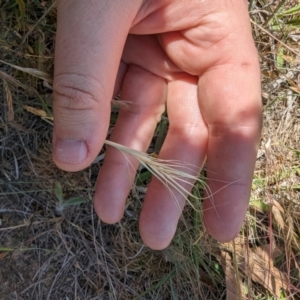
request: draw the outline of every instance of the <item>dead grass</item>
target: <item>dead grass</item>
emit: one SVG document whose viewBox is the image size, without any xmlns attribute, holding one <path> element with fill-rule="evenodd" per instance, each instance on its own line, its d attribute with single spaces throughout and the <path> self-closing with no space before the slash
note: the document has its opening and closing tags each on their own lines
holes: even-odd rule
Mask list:
<svg viewBox="0 0 300 300">
<path fill-rule="evenodd" d="M 134 187 L 128 198 L 123 220 L 115 225 L 106 225 L 99 221 L 92 208 L 93 188 L 103 156 L 87 170 L 73 174 L 66 173 L 56 168 L 51 160 L 51 125 L 26 109 L 25 105 L 41 110 L 48 116 L 51 112 L 51 90 L 45 81 L 15 68 L 10 65 L 39 70 L 52 75 L 56 11 L 51 6 L 54 1 L 0 1 L 0 150 L 1 154 L 0 179 L 0 299 L 227 299 L 241 299 L 300 299 L 300 239 L 300 57 L 293 52 L 299 52 L 300 38 L 300 11 L 298 1 L 284 1 L 268 3 L 264 1 L 252 1 L 250 9 L 253 22 L 253 33 L 261 59 L 264 112 L 264 129 L 255 172 L 251 202 L 246 221 L 239 238 L 229 244 L 219 244 L 207 236 L 202 225 L 201 211 L 186 207 L 173 242 L 168 248 L 162 251 L 153 251 L 144 246 L 139 236 L 137 223 L 142 201 L 151 173 L 141 168 Z M 74 197 L 81 200 L 72 205 L 61 205 L 62 200 L 71 202 Z M 201 184 L 193 194 L 201 198 Z M 117 115 L 117 110 L 112 110 L 112 127 Z M 165 126 L 159 126 L 156 135 L 165 132 Z M 150 153 L 157 149 L 157 143 L 155 138 Z M 190 197 L 191 202 L 197 206 L 202 204 Z"/>
</svg>

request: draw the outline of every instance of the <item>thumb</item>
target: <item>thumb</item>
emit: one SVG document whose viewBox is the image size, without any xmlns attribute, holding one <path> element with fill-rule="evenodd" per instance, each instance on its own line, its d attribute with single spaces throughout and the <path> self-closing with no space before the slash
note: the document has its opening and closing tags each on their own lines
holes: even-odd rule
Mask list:
<svg viewBox="0 0 300 300">
<path fill-rule="evenodd" d="M 54 97 L 53 110 L 54 118 L 53 141 L 53 158 L 58 167 L 67 171 L 78 171 L 88 166 L 98 154 L 103 144 L 108 130 L 110 113 L 110 103 L 123 49 L 130 27 L 142 1 L 133 1 L 129 3 L 121 1 L 80 1 L 62 0 L 58 2 L 57 31 L 55 55 L 54 86 Z"/>
</svg>

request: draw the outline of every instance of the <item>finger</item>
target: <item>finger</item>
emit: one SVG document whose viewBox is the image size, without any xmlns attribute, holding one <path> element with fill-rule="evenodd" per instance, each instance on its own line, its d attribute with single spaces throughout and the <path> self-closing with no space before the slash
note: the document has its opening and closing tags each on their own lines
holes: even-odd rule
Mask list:
<svg viewBox="0 0 300 300">
<path fill-rule="evenodd" d="M 58 19 L 55 58 L 54 87 L 54 101 L 53 108 L 54 118 L 53 141 L 53 159 L 59 168 L 69 171 L 77 171 L 89 165 L 100 151 L 107 132 L 109 121 L 110 101 L 112 97 L 116 77 L 123 48 L 129 29 L 142 1 L 132 1 L 128 4 L 121 1 L 94 1 L 90 2 L 65 0 L 58 2 Z"/>
<path fill-rule="evenodd" d="M 187 167 L 184 171 L 190 174 L 197 175 L 204 162 L 206 156 L 207 138 L 207 129 L 200 112 L 197 97 L 197 78 L 190 76 L 168 83 L 168 91 L 167 108 L 170 125 L 166 139 L 159 155 L 159 158 L 164 159 L 182 161 Z M 140 231 L 142 238 L 147 245 L 154 249 L 162 249 L 168 246 L 174 236 L 179 218 L 185 203 L 185 197 L 173 188 L 167 186 L 156 178 L 153 178 L 149 186 L 148 191 L 145 197 L 140 219 Z M 182 187 L 190 192 L 193 182 L 189 181 L 189 183 L 181 183 Z"/>
<path fill-rule="evenodd" d="M 235 49 L 236 53 L 244 50 L 247 54 L 246 60 L 233 59 L 225 64 L 214 67 L 206 71 L 199 81 L 199 95 L 201 111 L 208 126 L 209 139 L 207 156 L 208 184 L 210 189 L 209 198 L 204 201 L 204 220 L 207 228 L 211 235 L 220 241 L 225 242 L 229 241 L 237 235 L 243 223 L 247 209 L 250 196 L 251 185 L 261 129 L 261 111 L 259 66 L 256 51 L 250 41 L 245 49 Z"/>
<path fill-rule="evenodd" d="M 130 108 L 121 110 L 119 114 L 118 119 L 110 139 L 115 142 L 131 148 L 137 150 L 145 152 L 149 146 L 151 140 L 155 129 L 165 109 L 166 89 L 166 81 L 163 79 L 137 66 L 131 65 L 125 77 L 121 94 L 122 98 L 132 102 Z M 125 155 L 115 148 L 108 147 L 104 163 L 102 167 L 97 181 L 94 202 L 95 209 L 99 217 L 106 223 L 113 223 L 117 222 L 122 218 L 126 199 L 131 189 L 139 162 L 133 157 L 129 155 Z"/>
</svg>

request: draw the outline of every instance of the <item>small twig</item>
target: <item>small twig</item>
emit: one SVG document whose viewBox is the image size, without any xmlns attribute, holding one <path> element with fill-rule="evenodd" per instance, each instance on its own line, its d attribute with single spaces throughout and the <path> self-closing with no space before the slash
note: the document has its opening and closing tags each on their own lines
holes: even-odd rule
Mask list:
<svg viewBox="0 0 300 300">
<path fill-rule="evenodd" d="M 35 225 L 39 225 L 44 222 L 42 221 L 37 221 L 30 224 L 30 221 L 28 220 L 24 220 L 26 221 L 22 224 L 14 226 L 2 228 L 0 228 L 0 232 L 3 231 L 18 229 L 24 227 L 26 227 Z M 48 222 L 55 223 L 56 223 L 60 220 L 62 220 L 62 217 L 56 217 L 58 218 L 51 219 L 50 218 Z"/>
</svg>

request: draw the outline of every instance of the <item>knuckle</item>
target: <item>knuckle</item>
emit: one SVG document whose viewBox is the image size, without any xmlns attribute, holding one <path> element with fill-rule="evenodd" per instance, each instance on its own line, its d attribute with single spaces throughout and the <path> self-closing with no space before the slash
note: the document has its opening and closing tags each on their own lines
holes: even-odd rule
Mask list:
<svg viewBox="0 0 300 300">
<path fill-rule="evenodd" d="M 187 122 L 189 121 L 180 124 L 178 123 L 173 123 L 171 122 L 169 126 L 169 131 L 172 135 L 177 137 L 179 141 L 180 140 L 191 139 L 200 141 L 202 139 L 206 137 L 207 133 L 203 128 L 203 124 L 200 122 Z"/>
<path fill-rule="evenodd" d="M 100 83 L 96 80 L 90 77 L 84 75 L 74 74 L 61 74 L 56 76 L 53 87 L 54 99 L 54 106 L 58 109 L 77 110 L 93 110 L 98 106 L 99 102 L 98 96 L 103 94 L 103 89 Z"/>
<path fill-rule="evenodd" d="M 230 136 L 238 136 L 246 138 L 247 137 L 251 137 L 256 136 L 259 134 L 261 126 L 259 121 L 256 123 L 250 122 L 249 123 L 231 124 L 218 123 L 210 124 L 208 128 L 209 128 L 209 132 L 212 137 L 220 137 L 222 138 Z"/>
</svg>

